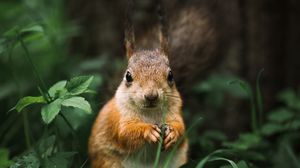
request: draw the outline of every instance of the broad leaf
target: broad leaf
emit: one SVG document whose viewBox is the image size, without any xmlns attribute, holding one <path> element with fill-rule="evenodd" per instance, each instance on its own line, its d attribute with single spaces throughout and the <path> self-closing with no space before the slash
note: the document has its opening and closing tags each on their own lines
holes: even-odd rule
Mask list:
<svg viewBox="0 0 300 168">
<path fill-rule="evenodd" d="M 300 100 L 298 96 L 297 98 L 296 92 L 294 90 L 290 89 L 286 89 L 286 90 L 280 92 L 277 97 L 278 97 L 279 100 L 283 102 L 287 105 L 288 105 L 288 107 L 298 110 L 300 110 Z"/>
<path fill-rule="evenodd" d="M 32 25 L 34 26 L 26 27 L 24 28 L 19 31 L 19 37 L 20 37 L 25 40 L 26 38 L 26 40 L 30 40 L 30 41 L 35 39 L 38 38 L 42 37 L 44 32 L 43 28 L 39 25 Z"/>
<path fill-rule="evenodd" d="M 13 107 L 10 111 L 14 110 L 14 109 L 18 111 L 19 112 L 21 111 L 26 107 L 32 104 L 42 103 L 46 103 L 46 102 L 42 96 L 32 97 L 34 96 L 28 96 L 26 97 L 25 97 L 19 100 L 15 107 Z"/>
<path fill-rule="evenodd" d="M 278 108 L 280 109 L 274 110 L 273 113 L 272 111 L 268 117 L 269 120 L 275 122 L 282 123 L 289 120 L 293 118 L 294 114 L 290 111 L 288 109 L 282 108 Z"/>
<path fill-rule="evenodd" d="M 38 153 L 42 156 L 40 157 L 46 158 L 52 155 L 53 151 L 55 147 L 56 137 L 55 135 L 50 135 L 52 136 L 44 136 L 40 141 L 37 146 L 36 151 L 37 149 L 37 153 Z"/>
<path fill-rule="evenodd" d="M 72 107 L 78 108 L 83 110 L 88 113 L 91 113 L 92 109 L 91 111 L 91 107 L 88 101 L 87 101 L 82 97 L 72 97 L 68 99 L 65 99 L 62 103 L 63 106 Z"/>
<path fill-rule="evenodd" d="M 14 38 L 17 34 L 17 33 L 20 29 L 20 27 L 19 26 L 15 26 L 5 32 L 3 35 L 4 37 L 9 38 Z"/>
<path fill-rule="evenodd" d="M 24 28 L 20 30 L 22 31 L 19 31 L 23 33 L 24 32 L 25 33 L 29 32 L 30 33 L 39 33 L 44 32 L 43 28 L 39 25 L 32 25 L 34 26 Z"/>
<path fill-rule="evenodd" d="M 61 109 L 61 102 L 64 100 L 60 99 L 56 99 L 56 100 L 49 104 L 44 106 L 42 109 L 42 113 L 41 111 L 43 121 L 47 124 L 48 124 L 57 116 Z"/>
<path fill-rule="evenodd" d="M 296 99 L 296 95 L 294 91 L 295 90 L 290 89 L 286 89 L 278 93 L 277 97 L 278 99 L 279 100 L 286 103 L 287 104 L 290 102 L 295 100 Z"/>
<path fill-rule="evenodd" d="M 59 91 L 63 90 L 65 88 L 67 81 L 63 80 L 64 81 L 60 81 L 53 85 L 48 91 L 51 97 L 54 98 L 57 96 L 58 92 Z"/>
<path fill-rule="evenodd" d="M 93 76 L 78 76 L 80 77 L 76 77 L 72 78 L 69 82 L 68 81 L 66 87 L 69 92 L 73 95 L 78 95 L 85 92 L 86 91 L 93 80 Z"/>
<path fill-rule="evenodd" d="M 276 133 L 280 132 L 284 129 L 283 128 L 281 125 L 277 124 L 270 123 L 265 125 L 261 128 L 261 130 L 262 134 L 267 135 L 267 136 L 272 135 Z"/>
<path fill-rule="evenodd" d="M 300 129 L 300 121 L 299 120 L 296 120 L 292 121 L 288 123 L 287 123 L 285 127 L 290 130 L 296 130 Z"/>
<path fill-rule="evenodd" d="M 255 134 L 245 133 L 246 134 L 241 134 L 239 135 L 239 139 L 234 142 L 225 142 L 224 145 L 225 146 L 239 150 L 249 150 L 247 149 L 252 148 L 258 146 L 261 141 L 261 137 Z"/>
</svg>

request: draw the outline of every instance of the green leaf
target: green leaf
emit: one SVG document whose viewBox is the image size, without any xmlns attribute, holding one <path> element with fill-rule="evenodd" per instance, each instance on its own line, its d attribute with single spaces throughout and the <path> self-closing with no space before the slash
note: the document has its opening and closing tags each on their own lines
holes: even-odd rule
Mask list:
<svg viewBox="0 0 300 168">
<path fill-rule="evenodd" d="M 40 166 L 40 162 L 38 157 L 36 153 L 32 152 L 30 152 L 17 158 L 14 164 L 9 167 L 11 168 L 39 168 Z"/>
<path fill-rule="evenodd" d="M 239 139 L 234 142 L 225 142 L 223 145 L 227 147 L 233 148 L 239 150 L 248 150 L 249 148 L 253 148 L 257 146 L 258 146 L 261 141 L 261 137 L 255 134 L 245 133 L 246 134 L 241 134 L 239 135 Z"/>
<path fill-rule="evenodd" d="M 271 123 L 267 123 L 269 124 L 265 124 L 261 129 L 261 133 L 264 135 L 268 135 L 266 136 L 272 135 L 276 133 L 281 132 L 283 129 L 284 128 L 280 125 Z"/>
<path fill-rule="evenodd" d="M 272 111 L 268 117 L 269 120 L 275 122 L 282 123 L 291 119 L 295 116 L 294 115 L 292 112 L 285 108 L 279 108 L 279 109 Z"/>
<path fill-rule="evenodd" d="M 2 148 L 1 150 L 0 148 L 0 168 L 2 168 L 9 167 L 12 163 L 13 165 L 13 162 L 9 160 L 9 154 L 8 150 Z"/>
<path fill-rule="evenodd" d="M 59 91 L 63 91 L 61 90 L 65 89 L 65 87 L 67 83 L 67 81 L 63 80 L 64 81 L 60 81 L 53 85 L 48 91 L 51 97 L 54 98 L 60 96 L 58 95 L 57 95 Z"/>
<path fill-rule="evenodd" d="M 226 141 L 227 139 L 226 135 L 222 132 L 217 130 L 210 130 L 205 132 L 204 132 L 202 136 L 201 135 L 201 139 L 207 139 L 211 141 L 214 140 L 222 142 L 222 141 Z"/>
<path fill-rule="evenodd" d="M 296 130 L 300 129 L 300 121 L 299 120 L 296 120 L 292 121 L 288 123 L 287 124 L 285 127 L 290 130 Z"/>
<path fill-rule="evenodd" d="M 35 33 L 39 33 L 44 32 L 44 29 L 39 25 L 33 25 L 33 26 L 21 29 L 21 31 L 19 32 L 23 32 L 28 33 L 26 32 Z"/>
<path fill-rule="evenodd" d="M 20 30 L 20 27 L 19 26 L 15 26 L 5 32 L 3 35 L 3 36 L 8 38 L 12 38 L 16 36 L 18 31 Z"/>
<path fill-rule="evenodd" d="M 289 103 L 287 102 L 294 101 L 295 98 L 296 100 L 296 95 L 294 91 L 295 90 L 290 89 L 286 89 L 280 92 L 279 93 L 277 96 L 278 100 L 279 100 L 286 103 L 287 104 Z"/>
<path fill-rule="evenodd" d="M 78 95 L 85 92 L 86 91 L 93 80 L 93 76 L 78 76 L 80 77 L 76 77 L 72 78 L 69 82 L 68 81 L 66 86 L 67 90 L 72 94 L 70 95 Z"/>
<path fill-rule="evenodd" d="M 44 32 L 43 28 L 39 25 L 32 25 L 34 26 L 26 27 L 24 28 L 19 31 L 19 37 L 23 38 L 22 39 L 30 41 L 43 36 Z"/>
<path fill-rule="evenodd" d="M 54 154 L 50 157 L 45 160 L 45 165 L 42 167 L 49 168 L 69 168 L 70 166 L 71 161 L 71 157 L 75 154 L 77 154 L 74 152 L 58 152 Z"/>
<path fill-rule="evenodd" d="M 37 146 L 36 151 L 37 149 L 37 153 L 38 153 L 42 156 L 40 157 L 46 158 L 52 155 L 53 151 L 55 147 L 56 137 L 55 135 L 50 135 L 52 136 L 45 136 L 42 138 L 41 139 Z"/>
<path fill-rule="evenodd" d="M 91 107 L 88 101 L 87 101 L 82 97 L 70 97 L 72 98 L 65 99 L 62 103 L 63 106 L 69 107 L 73 107 L 81 109 L 88 113 L 91 113 L 92 109 L 91 111 Z"/>
<path fill-rule="evenodd" d="M 29 96 L 25 97 L 19 100 L 15 107 L 14 107 L 9 111 L 16 110 L 19 112 L 21 111 L 26 107 L 32 104 L 45 103 L 46 103 L 46 102 L 42 96 L 32 97 L 34 96 Z"/>
<path fill-rule="evenodd" d="M 258 161 L 266 161 L 267 159 L 265 155 L 266 154 L 259 153 L 261 152 L 256 151 L 252 150 L 254 151 L 248 150 L 247 151 L 241 150 L 236 150 L 236 155 L 240 156 L 238 157 L 240 158 L 247 159 L 245 160 Z"/>
<path fill-rule="evenodd" d="M 298 97 L 297 96 L 295 91 L 291 89 L 287 89 L 282 91 L 278 94 L 278 100 L 279 100 L 285 103 L 288 107 L 298 110 L 300 110 L 300 98 Z"/>
<path fill-rule="evenodd" d="M 41 111 L 43 121 L 47 124 L 48 124 L 57 116 L 61 109 L 61 102 L 64 100 L 60 99 L 56 99 L 56 100 L 49 104 L 44 106 L 42 109 L 42 113 Z"/>
</svg>

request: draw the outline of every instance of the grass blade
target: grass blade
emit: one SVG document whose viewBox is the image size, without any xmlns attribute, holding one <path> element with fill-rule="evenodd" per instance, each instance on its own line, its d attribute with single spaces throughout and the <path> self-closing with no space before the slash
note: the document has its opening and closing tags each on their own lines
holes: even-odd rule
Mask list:
<svg viewBox="0 0 300 168">
<path fill-rule="evenodd" d="M 264 71 L 264 69 L 262 69 L 258 74 L 256 81 L 256 101 L 258 109 L 259 115 L 259 120 L 258 118 L 259 124 L 259 126 L 261 126 L 263 122 L 263 102 L 262 95 L 260 87 L 260 81 L 262 74 Z"/>
<path fill-rule="evenodd" d="M 221 149 L 217 150 L 208 155 L 204 158 L 197 164 L 196 168 L 204 168 L 204 165 L 208 162 L 209 162 L 211 158 L 215 155 L 220 154 L 229 153 L 232 151 L 225 149 Z"/>
<path fill-rule="evenodd" d="M 203 118 L 198 118 L 197 120 L 193 122 L 191 126 L 186 130 L 184 135 L 180 138 L 171 151 L 167 158 L 165 163 L 164 164 L 163 168 L 168 168 L 169 164 L 170 164 L 171 160 L 173 157 L 180 144 L 182 143 L 184 139 L 192 129 L 193 128 L 198 124 L 199 124 L 199 121 Z"/>
<path fill-rule="evenodd" d="M 222 157 L 214 157 L 210 159 L 209 158 L 209 162 L 216 161 L 225 161 L 229 163 L 233 168 L 238 168 L 238 167 L 235 162 L 229 159 Z"/>
</svg>

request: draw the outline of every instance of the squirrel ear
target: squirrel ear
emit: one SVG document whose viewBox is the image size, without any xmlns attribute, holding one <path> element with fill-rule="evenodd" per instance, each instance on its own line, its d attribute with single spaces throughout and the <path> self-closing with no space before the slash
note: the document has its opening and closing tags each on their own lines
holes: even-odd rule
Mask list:
<svg viewBox="0 0 300 168">
<path fill-rule="evenodd" d="M 160 30 L 159 35 L 160 49 L 161 53 L 162 51 L 167 57 L 169 53 L 168 41 L 168 37 L 164 34 L 162 30 Z"/>
<path fill-rule="evenodd" d="M 163 52 L 167 57 L 169 53 L 168 50 L 168 24 L 166 18 L 166 16 L 162 0 L 157 0 L 157 12 L 159 24 L 159 36 L 160 48 L 161 52 Z"/>
<path fill-rule="evenodd" d="M 134 33 L 134 29 L 132 21 L 133 2 L 132 0 L 128 0 L 127 9 L 126 8 L 125 18 L 125 45 L 126 55 L 128 59 L 133 55 L 134 49 L 134 44 L 135 40 Z"/>
<path fill-rule="evenodd" d="M 134 51 L 134 42 L 128 39 L 127 40 L 125 36 L 125 45 L 126 55 L 128 59 L 133 55 Z"/>
</svg>

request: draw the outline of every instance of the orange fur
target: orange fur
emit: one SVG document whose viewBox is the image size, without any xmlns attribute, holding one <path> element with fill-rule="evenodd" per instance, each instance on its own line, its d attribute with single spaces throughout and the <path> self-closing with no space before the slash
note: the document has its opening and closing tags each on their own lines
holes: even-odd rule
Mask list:
<svg viewBox="0 0 300 168">
<path fill-rule="evenodd" d="M 113 167 L 117 168 L 126 167 L 124 168 L 139 167 L 153 167 L 153 164 L 158 143 L 161 135 L 161 125 L 166 124 L 165 138 L 163 140 L 163 148 L 166 150 L 162 152 L 159 167 L 165 161 L 171 150 L 184 134 L 185 128 L 181 113 L 182 113 L 182 100 L 174 84 L 170 84 L 168 80 L 168 75 L 170 71 L 168 60 L 166 56 L 159 50 L 153 51 L 143 51 L 134 53 L 129 59 L 129 63 L 127 73 L 129 70 L 133 79 L 130 83 L 124 78 L 115 95 L 102 109 L 99 113 L 93 126 L 91 135 L 89 141 L 89 154 L 93 168 L 109 168 Z M 179 146 L 171 162 L 170 167 L 178 167 L 184 164 L 187 160 L 187 154 L 188 144 L 186 138 Z M 146 94 L 155 92 L 158 96 L 154 106 L 149 107 L 149 103 L 145 97 Z M 165 112 L 165 124 L 162 120 Z"/>
</svg>

